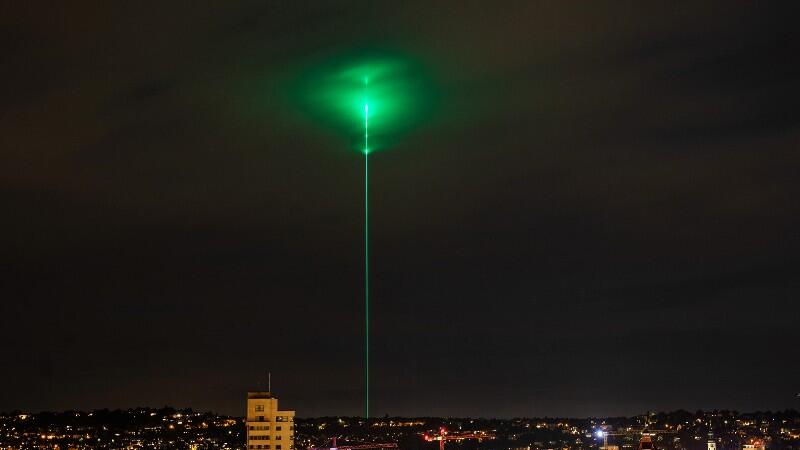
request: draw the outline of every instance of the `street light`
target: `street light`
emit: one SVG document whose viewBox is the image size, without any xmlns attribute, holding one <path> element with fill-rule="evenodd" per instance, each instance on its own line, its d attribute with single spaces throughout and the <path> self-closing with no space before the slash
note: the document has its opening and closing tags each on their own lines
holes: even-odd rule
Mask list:
<svg viewBox="0 0 800 450">
<path fill-rule="evenodd" d="M 605 431 L 601 429 L 598 429 L 595 434 L 598 438 L 602 438 L 603 440 L 603 450 L 608 450 L 608 432 Z"/>
</svg>

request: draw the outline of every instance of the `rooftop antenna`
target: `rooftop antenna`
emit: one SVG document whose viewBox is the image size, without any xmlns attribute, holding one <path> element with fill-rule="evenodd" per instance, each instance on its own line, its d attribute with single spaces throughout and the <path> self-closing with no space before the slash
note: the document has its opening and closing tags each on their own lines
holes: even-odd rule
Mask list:
<svg viewBox="0 0 800 450">
<path fill-rule="evenodd" d="M 268 392 L 272 393 L 271 392 L 271 372 L 268 372 Z"/>
</svg>

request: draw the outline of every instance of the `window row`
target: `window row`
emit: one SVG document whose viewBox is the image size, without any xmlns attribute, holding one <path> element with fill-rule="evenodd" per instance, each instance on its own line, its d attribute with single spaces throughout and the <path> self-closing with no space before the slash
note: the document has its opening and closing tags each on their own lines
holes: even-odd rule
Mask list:
<svg viewBox="0 0 800 450">
<path fill-rule="evenodd" d="M 250 436 L 249 439 L 252 440 L 270 440 L 272 436 L 268 435 L 256 435 L 254 436 Z M 282 435 L 278 435 L 273 439 L 278 440 L 282 440 Z M 289 436 L 288 435 L 287 440 L 293 440 L 294 438 L 293 436 Z"/>
</svg>

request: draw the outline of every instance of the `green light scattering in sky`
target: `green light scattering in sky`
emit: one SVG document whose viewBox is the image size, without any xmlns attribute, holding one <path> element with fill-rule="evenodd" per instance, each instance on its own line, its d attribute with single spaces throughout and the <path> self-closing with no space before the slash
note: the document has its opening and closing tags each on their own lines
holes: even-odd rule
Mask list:
<svg viewBox="0 0 800 450">
<path fill-rule="evenodd" d="M 424 122 L 433 114 L 435 100 L 431 80 L 422 65 L 409 59 L 393 56 L 376 56 L 372 55 L 328 60 L 315 65 L 298 79 L 293 91 L 301 109 L 319 124 L 347 138 L 355 150 L 364 152 L 365 112 L 368 106 L 369 136 L 369 152 L 384 149 L 405 134 Z"/>
</svg>

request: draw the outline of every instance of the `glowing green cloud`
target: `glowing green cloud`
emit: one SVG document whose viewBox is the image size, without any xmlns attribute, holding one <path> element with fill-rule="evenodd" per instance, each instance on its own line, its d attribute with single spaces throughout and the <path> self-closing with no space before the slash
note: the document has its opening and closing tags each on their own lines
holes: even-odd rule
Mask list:
<svg viewBox="0 0 800 450">
<path fill-rule="evenodd" d="M 360 151 L 365 151 L 366 125 L 368 120 L 369 134 L 369 152 L 385 148 L 431 115 L 434 103 L 430 80 L 421 65 L 400 57 L 381 56 L 353 57 L 323 62 L 300 78 L 295 90 L 301 109 L 320 124 L 351 140 L 351 147 Z"/>
<path fill-rule="evenodd" d="M 364 319 L 365 341 L 364 349 L 365 417 L 370 417 L 369 408 L 369 303 L 369 156 L 373 151 L 386 148 L 399 137 L 425 121 L 433 114 L 434 96 L 429 77 L 419 64 L 405 58 L 390 56 L 362 55 L 358 57 L 347 57 L 315 63 L 294 80 L 293 87 L 288 90 L 291 96 L 290 102 L 319 123 L 351 140 L 351 147 L 363 153 L 364 175 Z"/>
</svg>

